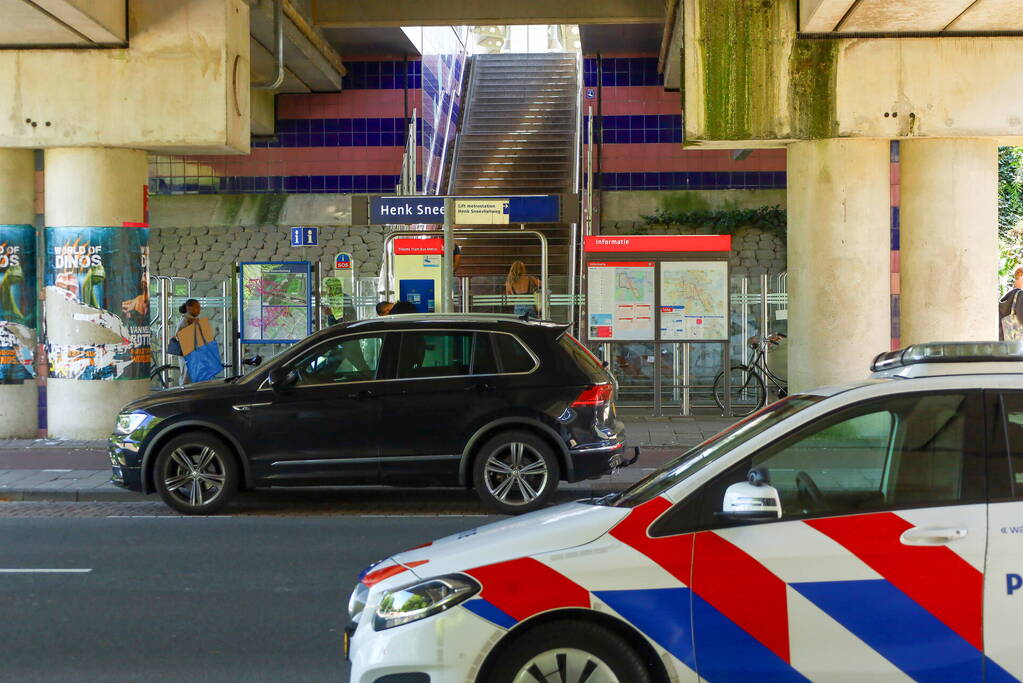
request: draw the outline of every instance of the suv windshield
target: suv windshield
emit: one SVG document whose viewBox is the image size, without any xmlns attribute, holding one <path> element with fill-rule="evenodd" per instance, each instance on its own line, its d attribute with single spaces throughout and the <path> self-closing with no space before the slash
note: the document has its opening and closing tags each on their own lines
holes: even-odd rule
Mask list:
<svg viewBox="0 0 1023 683">
<path fill-rule="evenodd" d="M 624 491 L 604 500 L 605 504 L 617 507 L 634 507 L 660 495 L 681 481 L 714 462 L 719 458 L 778 423 L 825 398 L 817 395 L 795 395 L 779 401 L 744 419 L 679 456 Z"/>
</svg>

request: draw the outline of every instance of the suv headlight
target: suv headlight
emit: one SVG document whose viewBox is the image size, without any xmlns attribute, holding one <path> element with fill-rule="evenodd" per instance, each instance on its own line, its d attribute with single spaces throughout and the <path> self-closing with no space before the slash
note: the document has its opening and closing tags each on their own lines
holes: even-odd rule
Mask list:
<svg viewBox="0 0 1023 683">
<path fill-rule="evenodd" d="M 481 590 L 481 586 L 470 578 L 462 575 L 449 575 L 430 579 L 408 586 L 383 593 L 375 613 L 374 626 L 376 632 L 423 619 L 444 611 L 470 598 Z"/>
<path fill-rule="evenodd" d="M 141 412 L 134 412 L 130 413 L 123 413 L 118 415 L 116 420 L 114 433 L 118 435 L 129 435 L 138 429 L 145 421 L 149 417 L 147 413 Z"/>
</svg>

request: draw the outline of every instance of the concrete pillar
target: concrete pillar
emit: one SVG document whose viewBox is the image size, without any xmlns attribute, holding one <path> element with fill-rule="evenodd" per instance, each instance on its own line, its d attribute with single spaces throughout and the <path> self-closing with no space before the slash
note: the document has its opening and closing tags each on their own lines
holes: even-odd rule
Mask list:
<svg viewBox="0 0 1023 683">
<path fill-rule="evenodd" d="M 998 263 L 997 212 L 997 141 L 988 138 L 960 139 L 910 139 L 901 142 L 901 254 L 900 336 L 902 345 L 932 341 L 973 341 L 998 339 L 997 277 Z"/>
<path fill-rule="evenodd" d="M 49 435 L 59 438 L 102 439 L 110 434 L 116 414 L 128 402 L 148 393 L 150 360 L 148 317 L 148 228 L 130 227 L 144 222 L 148 159 L 144 151 L 124 149 L 60 148 L 45 150 L 46 235 L 45 282 L 46 321 L 49 376 L 47 383 L 47 415 Z"/>
<path fill-rule="evenodd" d="M 3 246 L 0 250 L 0 438 L 34 438 L 38 436 L 38 392 L 35 376 L 35 359 L 38 300 L 36 275 L 35 190 L 35 167 L 33 150 L 0 149 L 0 242 Z"/>
<path fill-rule="evenodd" d="M 788 261 L 789 283 L 789 382 L 791 391 L 809 390 L 815 387 L 866 378 L 873 356 L 890 348 L 889 144 L 883 140 L 828 139 L 796 143 L 788 147 Z"/>
</svg>

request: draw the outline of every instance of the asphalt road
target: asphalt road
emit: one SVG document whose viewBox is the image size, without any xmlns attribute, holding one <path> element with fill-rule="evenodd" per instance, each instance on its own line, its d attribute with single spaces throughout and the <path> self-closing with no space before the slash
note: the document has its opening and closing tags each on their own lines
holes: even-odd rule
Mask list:
<svg viewBox="0 0 1023 683">
<path fill-rule="evenodd" d="M 186 518 L 182 517 L 52 518 L 0 519 L 0 681 L 34 682 L 269 681 L 347 681 L 348 671 L 341 650 L 341 630 L 346 620 L 346 600 L 360 570 L 373 561 L 431 539 L 483 524 L 495 517 L 331 516 Z M 11 573 L 11 569 L 90 569 L 79 573 Z"/>
</svg>

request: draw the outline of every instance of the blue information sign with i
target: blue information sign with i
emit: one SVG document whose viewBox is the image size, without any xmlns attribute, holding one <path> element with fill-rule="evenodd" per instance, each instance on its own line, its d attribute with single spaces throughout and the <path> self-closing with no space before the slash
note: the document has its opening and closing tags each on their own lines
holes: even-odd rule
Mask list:
<svg viewBox="0 0 1023 683">
<path fill-rule="evenodd" d="M 291 246 L 295 247 L 304 246 L 318 246 L 318 227 L 291 227 Z"/>
</svg>

